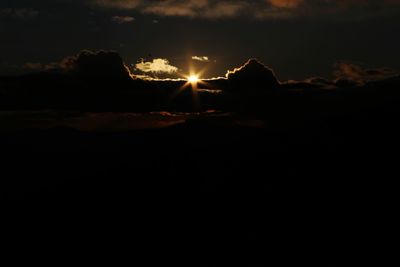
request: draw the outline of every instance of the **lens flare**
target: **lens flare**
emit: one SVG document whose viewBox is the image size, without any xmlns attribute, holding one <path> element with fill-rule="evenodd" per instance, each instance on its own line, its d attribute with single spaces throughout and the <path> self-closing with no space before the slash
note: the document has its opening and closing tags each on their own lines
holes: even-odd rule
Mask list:
<svg viewBox="0 0 400 267">
<path fill-rule="evenodd" d="M 189 75 L 191 76 L 187 77 L 187 81 L 192 84 L 195 84 L 199 82 L 199 77 L 196 75 Z"/>
</svg>

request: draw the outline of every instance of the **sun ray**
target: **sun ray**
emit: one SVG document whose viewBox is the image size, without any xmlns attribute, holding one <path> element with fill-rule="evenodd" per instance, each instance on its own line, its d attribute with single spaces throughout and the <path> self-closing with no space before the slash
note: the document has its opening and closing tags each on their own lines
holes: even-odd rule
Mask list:
<svg viewBox="0 0 400 267">
<path fill-rule="evenodd" d="M 186 92 L 186 90 L 190 90 L 191 96 L 192 94 L 193 107 L 195 110 L 200 109 L 201 105 L 199 95 L 201 88 L 201 86 L 206 86 L 207 88 L 208 83 L 201 79 L 202 76 L 205 71 L 205 69 L 199 71 L 194 69 L 193 66 L 189 66 L 189 73 L 185 75 L 184 74 L 180 74 L 180 75 L 185 82 L 171 95 L 170 99 L 171 101 L 180 95 Z"/>
<path fill-rule="evenodd" d="M 189 76 L 188 75 L 187 80 L 188 82 L 193 85 L 193 84 L 197 84 L 199 82 L 199 78 L 198 75 L 193 74 Z"/>
</svg>

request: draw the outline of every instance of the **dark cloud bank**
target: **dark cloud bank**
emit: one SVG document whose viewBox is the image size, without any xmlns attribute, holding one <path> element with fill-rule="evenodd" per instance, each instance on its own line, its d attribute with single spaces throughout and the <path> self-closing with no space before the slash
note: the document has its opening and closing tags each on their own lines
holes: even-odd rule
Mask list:
<svg viewBox="0 0 400 267">
<path fill-rule="evenodd" d="M 131 261 L 132 249 L 127 247 L 127 242 L 135 245 L 135 261 L 145 261 L 155 265 L 179 262 L 186 266 L 292 266 L 296 265 L 341 266 L 347 263 L 385 265 L 381 252 L 374 244 L 387 251 L 379 237 L 389 226 L 397 198 L 395 179 L 399 176 L 397 155 L 400 148 L 398 120 L 400 113 L 400 77 L 388 69 L 364 69 L 349 63 L 338 64 L 332 80 L 316 77 L 301 81 L 280 81 L 272 70 L 253 59 L 221 78 L 203 81 L 198 87 L 208 90 L 193 91 L 182 81 L 149 81 L 133 78 L 121 59 L 115 52 L 92 52 L 86 51 L 45 68 L 43 72 L 16 77 L 1 77 L 0 97 L 1 115 L 0 147 L 2 151 L 0 189 L 1 197 L 9 203 L 4 211 L 6 228 L 12 235 L 8 244 L 25 240 L 30 249 L 37 246 L 37 240 L 48 241 L 51 246 L 45 253 L 58 255 L 64 246 L 88 252 L 89 248 L 110 258 L 90 257 L 91 262 L 114 265 L 125 257 L 115 255 L 127 250 Z M 135 123 L 150 125 L 154 117 L 168 126 L 157 130 L 143 129 L 134 131 L 120 128 L 122 124 Z M 48 129 L 33 126 L 35 121 L 45 125 L 50 121 L 66 122 L 61 126 Z M 8 130 L 22 120 L 27 129 L 15 131 Z M 99 125 L 110 132 L 92 131 Z M 75 261 L 74 254 L 59 257 Z M 372 249 L 375 256 L 364 257 Z M 209 110 L 220 110 L 219 115 Z"/>
</svg>

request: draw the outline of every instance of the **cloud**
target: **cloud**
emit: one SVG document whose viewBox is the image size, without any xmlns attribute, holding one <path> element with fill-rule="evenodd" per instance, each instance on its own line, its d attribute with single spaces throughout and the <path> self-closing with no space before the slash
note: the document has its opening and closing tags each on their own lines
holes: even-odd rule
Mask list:
<svg viewBox="0 0 400 267">
<path fill-rule="evenodd" d="M 35 70 L 42 70 L 44 67 L 42 63 L 37 63 L 27 62 L 29 63 L 25 63 L 23 66 L 24 69 Z"/>
<path fill-rule="evenodd" d="M 210 60 L 208 56 L 192 56 L 192 60 L 203 62 L 210 62 Z"/>
<path fill-rule="evenodd" d="M 169 61 L 166 59 L 160 58 L 156 58 L 158 59 L 154 59 L 151 61 L 146 62 L 143 60 L 135 65 L 136 69 L 146 73 L 165 73 L 170 74 L 178 72 L 178 68 L 172 65 L 170 65 Z"/>
<path fill-rule="evenodd" d="M 82 77 L 98 79 L 110 78 L 113 79 L 129 79 L 131 76 L 128 68 L 124 64 L 122 59 L 118 53 L 113 51 L 92 51 L 84 50 L 74 56 L 70 56 L 65 58 L 59 63 L 59 67 L 63 70 L 70 73 L 76 74 Z"/>
<path fill-rule="evenodd" d="M 305 0 L 268 0 L 268 1 L 272 6 L 280 8 L 295 8 L 301 5 L 304 1 Z"/>
<path fill-rule="evenodd" d="M 113 16 L 111 20 L 112 20 L 112 22 L 119 24 L 129 23 L 134 21 L 135 19 L 134 17 L 130 16 Z"/>
<path fill-rule="evenodd" d="M 392 12 L 396 7 L 400 7 L 400 1 L 394 0 L 384 0 L 380 1 L 370 0 L 342 0 L 338 1 L 330 0 L 232 0 L 153 0 L 121 0 L 117 1 L 105 0 L 92 0 L 98 5 L 105 7 L 124 9 L 136 10 L 141 13 L 162 16 L 167 16 L 210 19 L 231 18 L 242 16 L 260 19 L 264 19 L 289 18 L 303 16 L 323 16 L 330 15 L 339 18 L 338 14 L 346 15 L 346 17 L 363 16 L 379 15 Z"/>
<path fill-rule="evenodd" d="M 175 66 L 171 65 L 168 59 L 160 58 L 153 59 L 152 61 L 145 61 L 142 59 L 139 63 L 135 64 L 135 69 L 145 74 L 132 74 L 129 69 L 124 63 L 122 59 L 118 53 L 113 51 L 103 51 L 105 50 L 95 51 L 83 50 L 76 55 L 64 57 L 60 62 L 45 63 L 35 62 L 28 62 L 22 65 L 22 69 L 34 71 L 56 71 L 79 75 L 81 77 L 101 79 L 108 77 L 119 78 L 128 78 L 132 77 L 147 80 L 155 79 L 149 74 L 173 74 L 177 73 L 179 69 Z"/>
<path fill-rule="evenodd" d="M 244 1 L 221 1 L 199 0 L 190 0 L 186 1 L 172 0 L 166 0 L 164 1 L 155 1 L 151 3 L 144 6 L 142 10 L 143 13 L 152 14 L 163 16 L 177 16 L 192 17 L 196 18 L 200 17 L 205 18 L 209 18 L 211 19 L 216 18 L 233 17 L 238 15 L 249 4 Z"/>
<path fill-rule="evenodd" d="M 22 65 L 22 69 L 32 71 L 55 71 L 64 70 L 63 64 L 59 62 L 53 62 L 45 64 L 38 62 L 28 62 Z"/>
<path fill-rule="evenodd" d="M 143 8 L 143 12 L 153 14 L 165 16 L 182 16 L 193 17 L 197 15 L 197 11 L 204 9 L 208 6 L 208 0 L 188 1 L 164 0 L 166 1 L 156 1 L 153 3 L 147 5 Z"/>
<path fill-rule="evenodd" d="M 5 18 L 20 19 L 24 20 L 33 18 L 39 15 L 39 13 L 37 10 L 30 8 L 2 8 L 4 9 L 0 9 L 0 18 Z"/>
<path fill-rule="evenodd" d="M 303 82 L 317 85 L 332 85 L 333 83 L 327 79 L 326 79 L 322 77 L 312 77 L 308 78 Z"/>
<path fill-rule="evenodd" d="M 242 66 L 226 73 L 226 77 L 207 80 L 197 92 L 195 101 L 191 90 L 177 90 L 185 85 L 186 81 L 181 79 L 150 79 L 146 76 L 142 79 L 132 79 L 121 58 L 115 51 L 83 51 L 76 55 L 64 58 L 58 65 L 60 72 L 50 71 L 43 71 L 26 76 L 14 77 L 0 77 L 1 91 L 0 105 L 14 110 L 19 108 L 24 109 L 31 107 L 39 109 L 50 109 L 120 111 L 140 112 L 163 111 L 198 111 L 213 110 L 246 112 L 251 110 L 260 111 L 269 111 L 269 105 L 278 106 L 295 102 L 289 101 L 294 96 L 302 97 L 302 93 L 312 93 L 317 97 L 328 88 L 332 89 L 332 93 L 342 94 L 342 90 L 334 91 L 339 87 L 345 87 L 351 89 L 360 85 L 364 88 L 385 88 L 392 89 L 399 86 L 400 76 L 384 79 L 391 74 L 395 74 L 392 70 L 384 68 L 366 69 L 357 65 L 343 64 L 339 66 L 338 78 L 334 83 L 321 78 L 311 78 L 305 81 L 281 83 L 272 70 L 253 58 Z M 165 59 L 155 59 L 148 62 L 143 61 L 137 64 L 145 74 L 173 72 L 178 70 Z M 26 63 L 26 67 L 34 69 L 39 68 L 46 68 L 47 65 L 36 63 Z M 388 90 L 384 94 L 394 92 L 398 90 Z M 289 98 L 280 98 L 286 94 Z M 373 81 L 365 83 L 366 79 Z M 369 90 L 354 90 L 358 92 Z M 359 85 L 358 81 L 364 82 Z"/>
<path fill-rule="evenodd" d="M 93 3 L 105 7 L 111 7 L 123 9 L 131 9 L 135 8 L 143 2 L 142 0 L 92 0 Z"/>
<path fill-rule="evenodd" d="M 248 5 L 249 4 L 244 2 L 238 1 L 239 2 L 229 1 L 221 1 L 212 6 L 204 13 L 204 17 L 207 18 L 213 19 L 218 18 L 228 18 L 235 17 L 240 15 L 247 9 Z"/>
<path fill-rule="evenodd" d="M 359 65 L 351 63 L 345 62 L 340 62 L 335 65 L 334 76 L 337 81 L 341 81 L 343 83 L 344 80 L 351 81 L 354 83 L 363 84 L 367 82 L 385 79 L 393 76 L 397 74 L 395 70 L 387 68 L 378 68 L 366 69 Z"/>
<path fill-rule="evenodd" d="M 235 0 L 225 0 L 221 1 L 211 0 L 157 0 L 153 1 L 145 0 L 121 0 L 117 1 L 107 0 L 93 0 L 93 2 L 99 6 L 126 9 L 135 9 L 144 14 L 151 14 L 161 16 L 175 16 L 180 17 L 203 18 L 213 19 L 222 18 L 234 17 L 239 15 L 249 7 L 255 1 Z"/>
</svg>

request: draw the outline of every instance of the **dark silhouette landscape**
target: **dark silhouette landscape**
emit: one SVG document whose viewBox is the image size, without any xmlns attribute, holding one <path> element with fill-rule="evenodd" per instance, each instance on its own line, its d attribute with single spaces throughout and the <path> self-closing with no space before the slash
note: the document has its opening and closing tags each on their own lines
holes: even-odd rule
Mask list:
<svg viewBox="0 0 400 267">
<path fill-rule="evenodd" d="M 118 266 L 197 266 L 286 267 L 397 266 L 398 193 L 400 137 L 400 0 L 0 0 L 0 180 L 1 266 L 61 265 Z"/>
<path fill-rule="evenodd" d="M 254 58 L 220 78 L 205 79 L 191 85 L 185 80 L 143 79 L 132 74 L 115 51 L 84 51 L 75 56 L 68 57 L 50 69 L 23 75 L 0 77 L 0 143 L 2 154 L 1 196 L 6 205 L 4 212 L 14 237 L 9 245 L 23 242 L 28 247 L 43 239 L 50 243 L 66 245 L 72 242 L 74 250 L 84 252 L 90 250 L 96 262 L 119 263 L 110 253 L 135 251 L 150 265 L 171 263 L 199 266 L 238 264 L 242 266 L 286 266 L 290 264 L 303 264 L 321 266 L 358 265 L 365 263 L 384 263 L 379 250 L 370 255 L 371 244 L 387 231 L 379 221 L 390 221 L 395 212 L 398 169 L 400 97 L 400 75 L 384 69 L 363 69 L 357 66 L 341 66 L 334 81 L 318 77 L 300 81 L 280 81 L 277 73 Z M 58 255 L 60 246 L 48 249 L 47 253 Z"/>
</svg>

